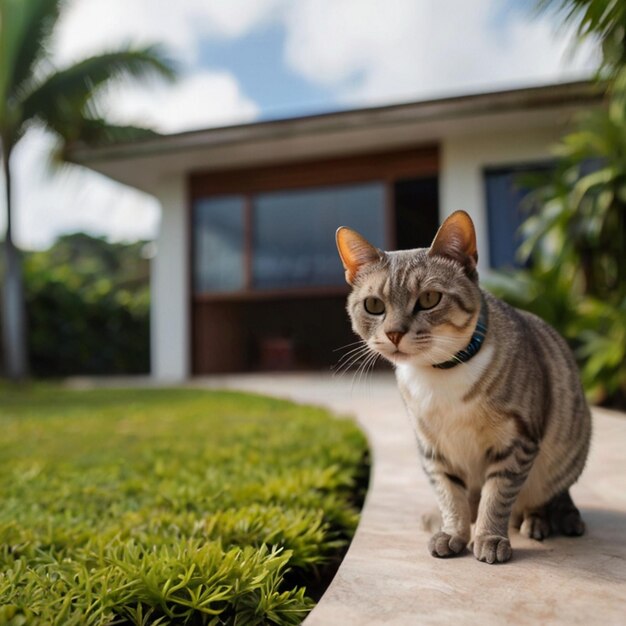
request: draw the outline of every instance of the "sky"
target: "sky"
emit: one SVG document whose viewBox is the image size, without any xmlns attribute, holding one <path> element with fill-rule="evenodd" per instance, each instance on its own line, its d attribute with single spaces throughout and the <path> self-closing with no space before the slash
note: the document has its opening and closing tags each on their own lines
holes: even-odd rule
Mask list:
<svg viewBox="0 0 626 626">
<path fill-rule="evenodd" d="M 532 0 L 283 0 L 69 0 L 53 41 L 52 60 L 58 67 L 125 44 L 163 43 L 179 68 L 180 78 L 172 85 L 119 85 L 104 96 L 104 104 L 112 121 L 149 125 L 164 133 L 293 116 L 571 80 L 589 76 L 597 62 L 597 53 L 590 44 L 572 54 L 573 33 L 552 16 L 535 14 Z M 17 146 L 13 159 L 16 212 L 16 242 L 27 249 L 48 247 L 59 234 L 81 230 L 117 241 L 155 238 L 159 222 L 159 205 L 153 198 L 77 166 L 51 172 L 48 156 L 55 140 L 34 129 Z M 4 229 L 4 212 L 0 213 L 0 228 Z"/>
</svg>

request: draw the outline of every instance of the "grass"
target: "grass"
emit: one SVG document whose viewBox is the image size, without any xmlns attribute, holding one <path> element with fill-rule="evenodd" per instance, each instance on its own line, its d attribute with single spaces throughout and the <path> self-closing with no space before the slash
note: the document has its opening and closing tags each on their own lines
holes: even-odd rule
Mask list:
<svg viewBox="0 0 626 626">
<path fill-rule="evenodd" d="M 0 393 L 0 623 L 9 625 L 212 624 L 299 624 L 313 606 L 314 590 L 324 572 L 343 552 L 357 524 L 359 500 L 366 477 L 366 441 L 352 422 L 334 419 L 323 410 L 245 394 L 191 390 L 106 390 L 75 392 L 49 386 L 20 390 L 3 387 Z"/>
</svg>

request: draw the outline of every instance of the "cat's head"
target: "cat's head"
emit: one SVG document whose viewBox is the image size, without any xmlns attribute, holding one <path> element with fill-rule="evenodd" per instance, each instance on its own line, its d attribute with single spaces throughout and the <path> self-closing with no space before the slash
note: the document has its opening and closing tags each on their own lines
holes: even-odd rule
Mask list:
<svg viewBox="0 0 626 626">
<path fill-rule="evenodd" d="M 438 231 L 430 247 L 403 251 L 387 252 L 377 249 L 356 232 L 344 227 L 338 229 L 336 237 L 339 253 L 345 269 L 346 279 L 352 288 L 347 307 L 354 331 L 375 351 L 394 363 L 412 362 L 419 365 L 431 365 L 444 362 L 466 347 L 473 334 L 481 307 L 481 294 L 478 286 L 476 238 L 473 224 L 468 214 L 463 211 L 457 211 L 447 218 Z"/>
</svg>

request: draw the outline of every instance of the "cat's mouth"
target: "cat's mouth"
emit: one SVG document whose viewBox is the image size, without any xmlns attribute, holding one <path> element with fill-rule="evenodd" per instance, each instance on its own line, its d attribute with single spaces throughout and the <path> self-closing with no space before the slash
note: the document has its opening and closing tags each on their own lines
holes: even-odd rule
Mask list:
<svg viewBox="0 0 626 626">
<path fill-rule="evenodd" d="M 401 361 L 408 359 L 411 355 L 398 349 L 396 349 L 387 356 L 394 362 Z"/>
</svg>

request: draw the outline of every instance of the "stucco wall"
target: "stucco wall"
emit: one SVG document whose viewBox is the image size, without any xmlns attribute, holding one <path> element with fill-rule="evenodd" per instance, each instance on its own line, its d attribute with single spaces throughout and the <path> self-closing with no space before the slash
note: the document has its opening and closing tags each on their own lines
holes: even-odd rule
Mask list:
<svg viewBox="0 0 626 626">
<path fill-rule="evenodd" d="M 157 254 L 153 261 L 151 276 L 151 373 L 155 378 L 165 381 L 180 381 L 186 379 L 190 374 L 189 325 L 189 257 L 187 237 L 188 229 L 188 216 L 185 177 L 178 174 L 162 180 L 154 192 L 161 205 L 161 219 L 157 241 Z"/>
<path fill-rule="evenodd" d="M 544 161 L 550 157 L 550 148 L 562 134 L 563 129 L 554 126 L 524 131 L 490 133 L 469 133 L 444 139 L 441 144 L 440 205 L 440 216 L 442 220 L 455 210 L 464 209 L 471 215 L 476 227 L 479 253 L 479 270 L 483 275 L 488 272 L 489 254 L 488 247 L 487 212 L 484 179 L 484 169 L 488 167 L 526 164 L 535 161 Z"/>
</svg>

